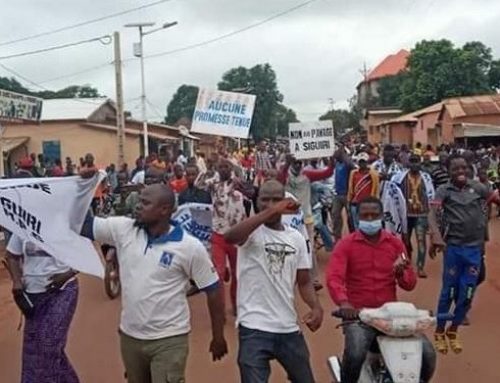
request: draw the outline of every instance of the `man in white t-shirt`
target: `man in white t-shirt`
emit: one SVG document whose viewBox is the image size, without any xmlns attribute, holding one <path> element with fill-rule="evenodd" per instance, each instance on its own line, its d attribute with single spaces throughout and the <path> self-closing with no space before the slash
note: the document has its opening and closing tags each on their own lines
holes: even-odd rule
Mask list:
<svg viewBox="0 0 500 383">
<path fill-rule="evenodd" d="M 190 330 L 190 316 L 186 293 L 191 278 L 199 289 L 206 292 L 212 324 L 213 339 L 210 348 L 214 360 L 221 359 L 227 352 L 227 347 L 223 332 L 224 319 L 218 277 L 210 258 L 202 243 L 177 226 L 171 224 L 170 220 L 175 203 L 175 196 L 171 189 L 163 184 L 155 184 L 146 187 L 140 194 L 136 214 L 136 220 L 124 217 L 99 218 L 87 219 L 82 234 L 90 238 L 116 247 L 122 287 L 122 309 L 120 325 L 121 352 L 129 383 L 183 383 L 188 350 L 188 334 Z"/>
<path fill-rule="evenodd" d="M 238 245 L 238 262 L 237 323 L 239 327 L 239 352 L 238 361 L 242 383 L 267 383 L 270 373 L 270 361 L 276 359 L 285 369 L 291 382 L 296 383 L 313 383 L 314 379 L 310 365 L 308 348 L 299 326 L 294 303 L 294 290 L 297 283 L 300 295 L 311 310 L 302 320 L 313 332 L 321 326 L 323 312 L 314 290 L 310 272 L 311 263 L 303 236 L 296 230 L 281 223 L 282 214 L 295 214 L 300 206 L 293 199 L 285 198 L 284 186 L 277 181 L 272 180 L 266 182 L 261 186 L 258 199 L 259 213 L 230 228 L 224 235 L 227 242 Z"/>
</svg>

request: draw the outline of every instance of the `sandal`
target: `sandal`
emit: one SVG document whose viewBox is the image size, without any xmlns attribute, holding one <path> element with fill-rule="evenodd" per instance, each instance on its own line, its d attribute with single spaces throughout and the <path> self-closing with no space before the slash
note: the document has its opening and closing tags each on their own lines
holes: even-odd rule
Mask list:
<svg viewBox="0 0 500 383">
<path fill-rule="evenodd" d="M 446 332 L 446 337 L 448 338 L 450 347 L 455 354 L 458 354 L 462 352 L 463 348 L 462 344 L 461 343 L 457 332 L 448 330 Z"/>
<path fill-rule="evenodd" d="M 446 340 L 446 337 L 444 332 L 440 333 L 435 333 L 434 336 L 434 346 L 436 350 L 437 351 L 445 356 L 448 352 L 448 344 Z"/>
</svg>

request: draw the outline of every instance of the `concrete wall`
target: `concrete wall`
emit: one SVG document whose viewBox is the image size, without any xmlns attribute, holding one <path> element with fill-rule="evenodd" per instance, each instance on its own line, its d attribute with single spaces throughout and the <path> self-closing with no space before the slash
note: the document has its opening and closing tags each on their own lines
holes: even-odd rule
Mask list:
<svg viewBox="0 0 500 383">
<path fill-rule="evenodd" d="M 10 164 L 12 165 L 25 155 L 31 153 L 43 153 L 42 147 L 43 141 L 47 141 L 56 140 L 60 141 L 62 162 L 67 157 L 72 158 L 73 162 L 77 163 L 79 159 L 89 152 L 93 153 L 97 164 L 101 166 L 106 166 L 112 163 L 116 164 L 118 160 L 117 137 L 116 131 L 93 128 L 83 126 L 77 122 L 45 122 L 42 124 L 4 125 L 6 129 L 3 137 L 29 137 L 28 141 L 24 147 L 19 148 L 12 153 L 10 160 Z M 125 160 L 131 168 L 140 154 L 140 137 L 127 134 L 125 140 Z"/>
</svg>

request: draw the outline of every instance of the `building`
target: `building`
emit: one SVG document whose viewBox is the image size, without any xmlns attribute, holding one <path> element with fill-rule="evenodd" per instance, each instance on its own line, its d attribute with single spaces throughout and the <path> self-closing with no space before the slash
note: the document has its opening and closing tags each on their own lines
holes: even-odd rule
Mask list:
<svg viewBox="0 0 500 383">
<path fill-rule="evenodd" d="M 75 163 L 88 152 L 93 153 L 99 166 L 105 166 L 118 161 L 118 144 L 116 122 L 116 109 L 113 101 L 106 98 L 96 98 L 92 99 L 62 99 L 44 100 L 41 115 L 39 122 L 19 122 L 7 121 L 3 122 L 2 150 L 4 154 L 4 162 L 6 171 L 11 170 L 19 159 L 31 153 L 43 153 L 46 160 L 51 161 L 70 157 Z M 190 139 L 190 135 L 185 133 L 181 135 L 179 128 L 157 123 L 148 123 L 150 152 L 155 152 L 160 150 L 172 152 L 178 149 L 182 141 L 182 135 Z M 125 127 L 125 161 L 132 167 L 135 161 L 143 152 L 142 122 L 127 116 Z"/>
<path fill-rule="evenodd" d="M 359 122 L 366 132 L 367 140 L 372 143 L 377 143 L 384 142 L 388 139 L 384 135 L 385 132 L 379 128 L 380 122 L 400 116 L 403 112 L 396 106 L 380 107 L 376 107 L 376 99 L 379 95 L 378 91 L 381 80 L 388 77 L 395 76 L 406 69 L 407 61 L 410 54 L 407 50 L 402 49 L 397 53 L 388 56 L 366 75 L 362 82 L 357 86 L 358 102 L 363 109 L 363 119 Z"/>
<path fill-rule="evenodd" d="M 362 125 L 365 129 L 368 142 L 373 143 L 373 144 L 378 143 L 387 142 L 387 135 L 385 130 L 381 129 L 379 124 L 385 121 L 398 117 L 402 114 L 402 110 L 395 108 L 373 108 L 364 111 L 364 118 L 362 121 Z"/>
<path fill-rule="evenodd" d="M 441 111 L 442 103 L 438 103 L 429 107 L 407 114 L 384 121 L 379 122 L 375 129 L 380 132 L 382 138 L 381 143 L 393 143 L 401 145 L 405 144 L 411 147 L 418 142 L 424 144 L 428 143 L 436 145 L 438 141 L 436 125 Z"/>
<path fill-rule="evenodd" d="M 370 105 L 370 101 L 379 96 L 378 91 L 380 80 L 387 77 L 394 76 L 405 70 L 410 53 L 406 50 L 402 49 L 397 53 L 388 56 L 366 75 L 362 82 L 357 87 L 358 97 L 358 101 L 362 106 Z"/>
<path fill-rule="evenodd" d="M 491 95 L 482 95 L 466 97 L 460 97 L 447 99 L 423 109 L 401 116 L 380 122 L 377 127 L 385 139 L 381 142 L 387 142 L 412 146 L 419 142 L 423 144 L 430 144 L 435 147 L 445 143 L 459 142 L 470 143 L 484 138 L 490 141 L 500 141 L 500 93 Z"/>
</svg>

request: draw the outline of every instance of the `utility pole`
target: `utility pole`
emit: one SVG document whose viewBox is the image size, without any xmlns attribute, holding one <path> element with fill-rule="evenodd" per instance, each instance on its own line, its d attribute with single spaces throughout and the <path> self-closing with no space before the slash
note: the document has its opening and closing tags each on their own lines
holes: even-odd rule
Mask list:
<svg viewBox="0 0 500 383">
<path fill-rule="evenodd" d="M 123 99 L 122 65 L 121 55 L 120 36 L 119 32 L 114 32 L 114 52 L 115 74 L 116 98 L 116 118 L 117 128 L 118 150 L 118 164 L 121 165 L 125 163 L 124 155 L 125 133 L 125 123 Z"/>
<path fill-rule="evenodd" d="M 149 156 L 148 126 L 147 122 L 146 103 L 145 77 L 144 60 L 143 37 L 152 33 L 175 26 L 177 21 L 169 23 L 165 23 L 160 27 L 145 32 L 144 28 L 152 27 L 156 24 L 153 22 L 145 22 L 126 24 L 125 27 L 129 27 L 138 28 L 139 32 L 139 43 L 134 44 L 134 56 L 140 58 L 141 72 L 141 116 L 143 124 L 144 155 L 145 157 Z"/>
</svg>

